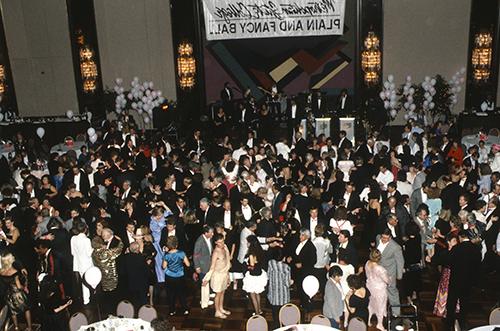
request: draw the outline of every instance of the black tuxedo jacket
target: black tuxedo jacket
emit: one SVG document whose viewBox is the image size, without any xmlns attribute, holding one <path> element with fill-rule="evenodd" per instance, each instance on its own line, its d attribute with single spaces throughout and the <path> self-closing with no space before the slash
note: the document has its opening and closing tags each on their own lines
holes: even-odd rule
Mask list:
<svg viewBox="0 0 500 331">
<path fill-rule="evenodd" d="M 327 98 L 324 96 L 321 97 L 321 101 L 319 107 L 318 104 L 318 98 L 315 94 L 312 98 L 312 101 L 311 105 L 312 111 L 315 116 L 319 116 L 323 114 L 327 111 Z"/>
<path fill-rule="evenodd" d="M 293 255 L 294 253 L 294 263 L 301 263 L 302 267 L 298 271 L 304 276 L 312 273 L 317 260 L 316 249 L 314 245 L 311 240 L 307 240 L 306 244 L 303 247 L 298 255 L 297 255 L 295 251 L 297 247 L 293 248 L 294 250 Z"/>
<path fill-rule="evenodd" d="M 357 271 L 358 264 L 359 262 L 357 250 L 353 242 L 349 240 L 347 245 L 346 248 L 341 248 L 339 247 L 338 251 L 340 255 L 341 252 L 346 254 L 347 260 L 346 262 L 349 264 L 352 264 L 355 268 Z"/>
<path fill-rule="evenodd" d="M 90 188 L 90 184 L 88 179 L 88 175 L 86 174 L 82 171 L 80 171 L 80 182 L 79 184 L 80 188 L 80 192 L 84 195 L 88 195 Z M 65 174 L 63 178 L 63 185 L 64 187 L 68 187 L 68 185 L 74 182 L 74 175 L 71 170 L 68 170 Z"/>
<path fill-rule="evenodd" d="M 480 246 L 476 245 L 469 241 L 465 241 L 455 246 L 450 253 L 450 291 L 457 291 L 459 293 L 467 293 L 475 283 L 477 281 L 480 274 L 481 258 L 481 253 Z"/>
<path fill-rule="evenodd" d="M 351 98 L 348 94 L 344 103 L 344 107 L 342 110 L 342 97 L 340 94 L 337 98 L 336 109 L 338 113 L 344 115 L 350 113 L 352 110 L 352 96 Z"/>
</svg>

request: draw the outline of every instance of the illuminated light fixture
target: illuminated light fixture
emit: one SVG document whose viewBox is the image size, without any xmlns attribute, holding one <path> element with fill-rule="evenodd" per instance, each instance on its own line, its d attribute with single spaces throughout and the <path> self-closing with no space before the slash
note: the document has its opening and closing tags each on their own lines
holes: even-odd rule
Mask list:
<svg viewBox="0 0 500 331">
<path fill-rule="evenodd" d="M 97 65 L 95 61 L 95 54 L 93 50 L 87 45 L 85 45 L 85 41 L 83 35 L 79 35 L 77 38 L 77 41 L 80 46 L 79 52 L 80 64 L 80 69 L 82 81 L 82 88 L 85 93 L 89 94 L 94 93 L 97 88 L 97 82 L 98 74 Z"/>
<path fill-rule="evenodd" d="M 0 65 L 0 97 L 3 96 L 6 90 L 6 84 L 5 69 L 4 65 Z"/>
<path fill-rule="evenodd" d="M 178 76 L 179 86 L 183 89 L 187 90 L 193 88 L 196 82 L 195 80 L 196 70 L 196 61 L 193 55 L 193 47 L 191 43 L 186 42 L 182 42 L 178 47 L 178 55 L 177 62 Z"/>
<path fill-rule="evenodd" d="M 374 85 L 378 83 L 380 78 L 381 60 L 382 53 L 379 49 L 380 44 L 380 40 L 373 31 L 370 31 L 364 41 L 364 49 L 361 54 L 361 67 L 364 73 L 364 80 L 367 85 Z"/>
<path fill-rule="evenodd" d="M 474 47 L 472 53 L 472 71 L 475 82 L 484 82 L 488 81 L 491 73 L 492 47 L 492 36 L 490 32 L 480 32 L 475 35 L 474 43 Z"/>
</svg>

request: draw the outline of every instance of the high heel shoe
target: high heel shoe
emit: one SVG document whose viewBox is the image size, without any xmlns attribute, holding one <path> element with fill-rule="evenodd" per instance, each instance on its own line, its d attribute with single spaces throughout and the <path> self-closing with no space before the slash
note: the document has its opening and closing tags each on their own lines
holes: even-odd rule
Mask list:
<svg viewBox="0 0 500 331">
<path fill-rule="evenodd" d="M 231 312 L 224 309 L 221 310 L 223 314 L 227 315 L 231 315 Z"/>
<path fill-rule="evenodd" d="M 215 315 L 214 315 L 216 318 L 225 319 L 228 317 L 222 313 L 215 313 Z"/>
</svg>

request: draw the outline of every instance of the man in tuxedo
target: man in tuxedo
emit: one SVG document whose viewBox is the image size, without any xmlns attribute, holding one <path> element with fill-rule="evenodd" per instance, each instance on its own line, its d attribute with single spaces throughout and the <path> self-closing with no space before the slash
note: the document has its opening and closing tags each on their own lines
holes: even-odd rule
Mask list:
<svg viewBox="0 0 500 331">
<path fill-rule="evenodd" d="M 417 209 L 419 205 L 426 202 L 427 200 L 427 190 L 429 186 L 429 182 L 425 181 L 420 188 L 414 190 L 411 196 L 410 209 L 411 214 L 412 216 L 416 214 Z M 443 205 L 443 209 L 448 209 L 444 206 L 444 202 Z"/>
<path fill-rule="evenodd" d="M 303 137 L 301 132 L 296 132 L 295 135 L 295 147 L 294 149 L 298 157 L 299 156 L 303 161 L 307 152 L 307 143 Z"/>
<path fill-rule="evenodd" d="M 480 246 L 473 244 L 467 236 L 467 232 L 462 230 L 459 234 L 460 243 L 451 249 L 450 256 L 450 272 L 449 289 L 447 303 L 447 311 L 446 324 L 447 330 L 454 330 L 454 323 L 457 318 L 463 331 L 469 329 L 464 325 L 465 319 L 470 307 L 470 301 L 471 291 L 480 274 L 481 255 Z M 457 317 L 456 309 L 457 301 L 460 305 L 460 309 Z"/>
<path fill-rule="evenodd" d="M 187 239 L 184 230 L 183 222 L 178 218 L 173 215 L 171 215 L 166 218 L 166 226 L 161 230 L 160 245 L 161 247 L 165 247 L 167 245 L 167 241 L 168 237 L 173 236 L 177 238 L 178 242 L 178 249 L 186 252 L 187 248 Z"/>
<path fill-rule="evenodd" d="M 402 279 L 404 267 L 404 260 L 401 246 L 392 239 L 392 233 L 390 229 L 385 229 L 377 238 L 376 245 L 377 249 L 381 252 L 382 256 L 380 261 L 380 265 L 385 268 L 389 277 L 389 283 L 387 288 L 388 296 L 389 305 L 399 305 L 400 303 L 398 290 L 395 282 Z M 394 307 L 393 312 L 395 315 L 399 315 L 400 309 Z"/>
<path fill-rule="evenodd" d="M 352 110 L 352 102 L 351 97 L 349 97 L 346 89 L 343 89 L 337 99 L 337 103 L 336 108 L 339 115 L 344 116 L 350 114 Z"/>
<path fill-rule="evenodd" d="M 311 232 L 307 229 L 301 229 L 299 239 L 300 241 L 298 245 L 295 250 L 293 259 L 294 267 L 296 271 L 296 282 L 302 307 L 307 311 L 311 310 L 310 309 L 310 300 L 309 298 L 303 289 L 302 285 L 303 279 L 310 275 L 314 275 L 314 266 L 317 260 L 316 249 L 314 245 L 310 239 L 311 237 Z"/>
<path fill-rule="evenodd" d="M 299 194 L 295 195 L 292 200 L 294 207 L 296 207 L 300 217 L 301 222 L 303 222 L 302 226 L 308 228 L 306 223 L 309 216 L 309 212 L 312 206 L 312 198 L 308 196 L 309 189 L 306 182 L 299 182 Z"/>
<path fill-rule="evenodd" d="M 326 221 L 323 219 L 318 217 L 318 207 L 314 205 L 310 207 L 309 213 L 309 217 L 303 220 L 302 223 L 302 227 L 309 230 L 311 234 L 311 240 L 314 240 L 315 236 L 315 229 L 318 224 L 323 224 L 326 228 L 327 226 Z"/>
<path fill-rule="evenodd" d="M 361 202 L 359 196 L 355 191 L 355 187 L 353 182 L 349 182 L 345 184 L 345 190 L 342 196 L 342 198 L 346 207 L 349 212 L 352 212 L 361 207 Z"/>
<path fill-rule="evenodd" d="M 387 201 L 387 205 L 383 207 L 381 215 L 382 218 L 386 218 L 390 213 L 395 214 L 398 222 L 398 227 L 401 232 L 402 237 L 406 236 L 405 231 L 406 226 L 411 219 L 410 215 L 407 210 L 402 203 L 398 202 L 395 197 L 390 197 Z M 398 240 L 403 238 L 398 238 Z"/>
<path fill-rule="evenodd" d="M 227 115 L 231 117 L 232 117 L 233 114 L 232 109 L 232 103 L 234 99 L 234 97 L 232 89 L 229 85 L 229 82 L 225 82 L 223 88 L 220 93 L 220 97 L 223 104 L 224 110 Z"/>
<path fill-rule="evenodd" d="M 356 271 L 358 269 L 359 263 L 358 255 L 357 250 L 354 244 L 350 239 L 351 236 L 348 230 L 341 230 L 338 236 L 338 241 L 339 243 L 337 257 L 341 254 L 345 254 L 347 263 L 353 265 Z"/>
<path fill-rule="evenodd" d="M 123 282 L 126 290 L 127 296 L 137 309 L 148 302 L 147 296 L 149 285 L 149 267 L 144 256 L 140 252 L 138 243 L 132 242 L 129 247 L 129 253 L 125 254 L 119 264 L 120 270 L 121 280 L 127 280 Z"/>
<path fill-rule="evenodd" d="M 321 91 L 316 91 L 313 95 L 312 99 L 312 103 L 311 105 L 312 111 L 315 117 L 319 117 L 323 116 L 326 112 L 327 108 L 327 105 L 326 98 L 323 97 Z"/>
<path fill-rule="evenodd" d="M 338 149 L 339 153 L 343 151 L 347 148 L 348 149 L 352 149 L 352 142 L 346 137 L 347 135 L 346 131 L 342 130 L 339 133 L 339 138 Z"/>
<path fill-rule="evenodd" d="M 220 210 L 218 210 L 218 208 L 213 206 L 207 198 L 202 198 L 199 203 L 198 218 L 203 225 L 208 225 L 212 227 L 220 220 Z"/>
<path fill-rule="evenodd" d="M 289 138 L 293 138 L 293 134 L 295 129 L 300 123 L 300 122 L 305 116 L 302 109 L 297 103 L 295 99 L 290 99 L 287 105 L 287 111 L 286 111 L 288 123 L 288 136 Z"/>
<path fill-rule="evenodd" d="M 389 213 L 382 217 L 385 217 L 385 222 L 383 221 L 379 222 L 378 225 L 377 233 L 380 234 L 384 233 L 387 230 L 389 230 L 391 234 L 391 238 L 392 240 L 402 246 L 403 240 L 398 220 L 398 219 L 396 215 L 397 214 Z"/>
<path fill-rule="evenodd" d="M 68 187 L 70 184 L 74 183 L 76 187 L 76 190 L 80 192 L 84 195 L 88 194 L 90 189 L 90 185 L 88 177 L 76 164 L 71 169 L 66 172 L 63 178 L 64 187 Z"/>
</svg>

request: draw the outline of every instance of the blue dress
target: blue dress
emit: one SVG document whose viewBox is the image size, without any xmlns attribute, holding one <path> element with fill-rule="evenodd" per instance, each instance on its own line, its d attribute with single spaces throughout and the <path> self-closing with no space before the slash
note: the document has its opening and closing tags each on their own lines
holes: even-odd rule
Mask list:
<svg viewBox="0 0 500 331">
<path fill-rule="evenodd" d="M 153 244 L 157 253 L 155 257 L 155 269 L 158 283 L 161 283 L 165 281 L 165 274 L 162 268 L 162 262 L 164 253 L 160 245 L 161 231 L 166 227 L 166 223 L 165 218 L 172 214 L 170 211 L 166 211 L 160 220 L 158 221 L 151 217 L 150 222 L 150 228 L 153 238 Z"/>
</svg>

